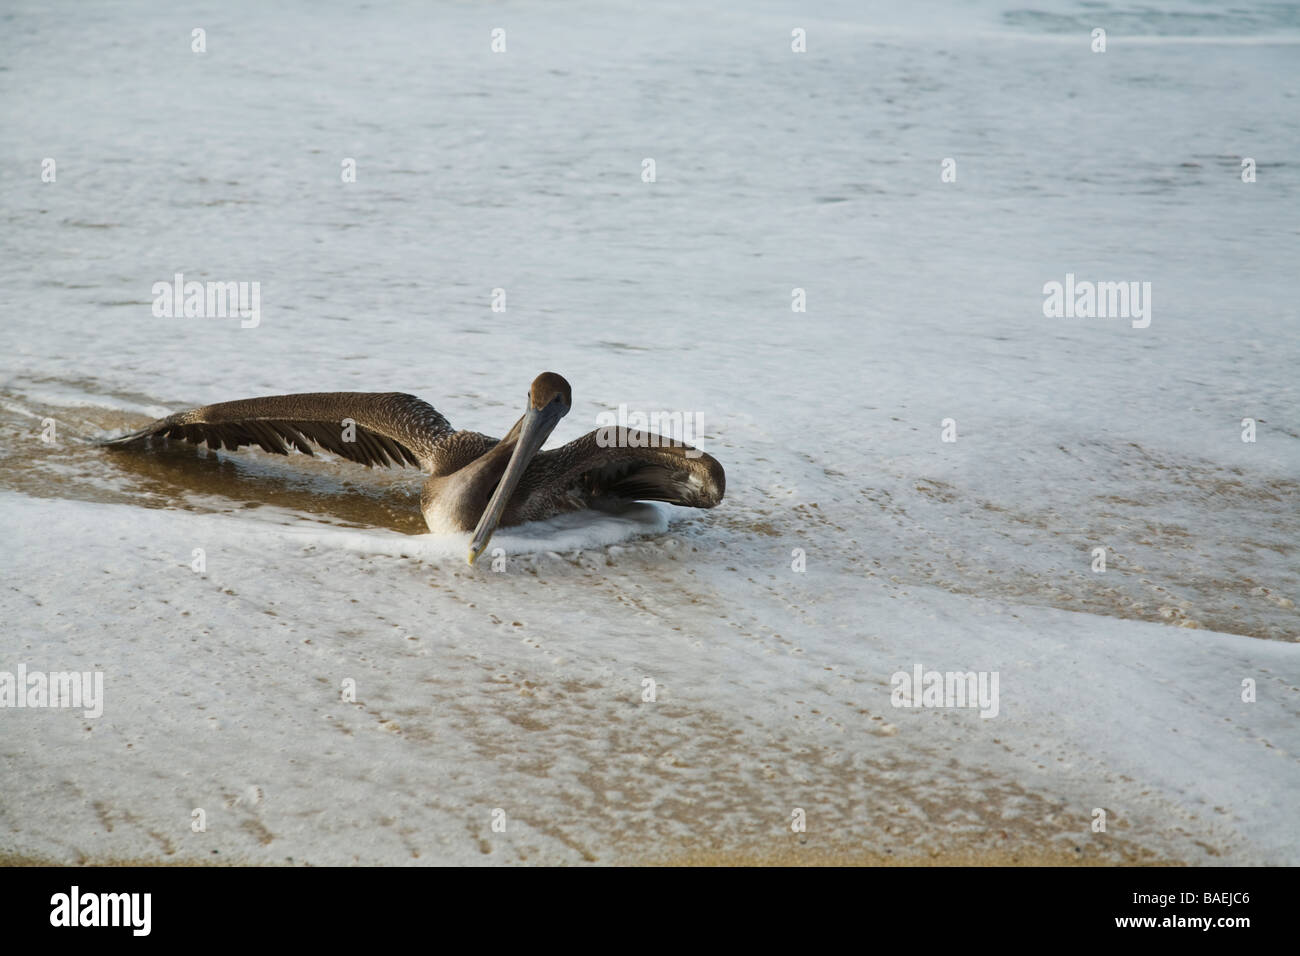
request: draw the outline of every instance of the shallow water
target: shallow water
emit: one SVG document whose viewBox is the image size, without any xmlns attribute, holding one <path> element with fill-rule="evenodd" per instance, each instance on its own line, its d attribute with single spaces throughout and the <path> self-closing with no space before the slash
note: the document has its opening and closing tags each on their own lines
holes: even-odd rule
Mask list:
<svg viewBox="0 0 1300 956">
<path fill-rule="evenodd" d="M 1295 779 L 1294 656 L 1300 638 L 1300 363 L 1295 252 L 1300 197 L 1300 23 L 1294 5 L 988 3 L 938 15 L 879 4 L 827 4 L 814 17 L 770 5 L 402 5 L 382 12 L 331 2 L 304 19 L 240 1 L 201 14 L 37 5 L 8 13 L 0 30 L 0 513 L 19 580 L 5 596 L 10 655 L 90 645 L 121 667 L 187 669 L 134 643 L 187 635 L 167 601 L 194 607 L 221 665 L 271 654 L 280 673 L 319 663 L 322 682 L 362 647 L 379 675 L 409 663 L 376 613 L 435 644 L 437 669 L 390 680 L 381 696 L 406 730 L 388 743 L 407 813 L 441 836 L 420 851 L 439 860 L 482 854 L 457 814 L 508 780 L 548 821 L 525 852 L 533 860 L 645 856 L 657 840 L 750 851 L 751 812 L 792 780 L 931 808 L 891 835 L 845 810 L 835 823 L 846 839 L 923 847 L 1020 807 L 1021 839 L 1041 842 L 1067 830 L 1053 800 L 1088 807 L 1088 747 L 1121 796 L 1135 779 L 1196 820 L 1196 839 L 1229 853 L 1214 810 L 1226 804 L 1236 833 L 1253 834 L 1238 852 L 1295 862 L 1300 837 L 1243 795 Z M 625 523 L 536 528 L 512 540 L 503 576 L 463 569 L 463 542 L 424 536 L 416 476 L 327 461 L 195 450 L 110 454 L 92 442 L 187 405 L 296 390 L 404 390 L 428 399 L 457 426 L 502 434 L 520 413 L 527 383 L 544 368 L 562 372 L 576 392 L 566 442 L 618 406 L 699 414 L 701 446 L 725 464 L 728 499 L 714 512 L 653 509 Z M 891 671 L 931 649 L 965 668 L 992 656 L 1021 678 L 1019 723 L 957 743 L 880 699 Z M 1132 744 L 1124 707 L 1148 693 L 1182 734 L 1232 746 L 1223 720 L 1246 721 L 1259 743 L 1236 787 L 1210 800 L 1197 754 Z M 1049 319 L 1042 313 L 1044 282 L 1079 279 L 1151 282 L 1152 318 L 1146 329 L 1124 319 Z M 256 281 L 261 322 L 152 315 L 153 283 Z M 279 762 L 230 731 L 215 751 L 223 788 L 270 778 L 299 801 L 325 800 Z M 683 709 L 630 728 L 621 702 L 647 667 L 672 673 Z M 1252 661 L 1282 683 L 1250 716 L 1197 703 Z M 250 855 L 277 851 L 283 842 L 346 860 L 347 839 L 268 819 L 272 851 L 248 827 Z M 1140 810 L 1121 854 L 1200 852 Z M 446 739 L 477 755 L 422 818 L 419 766 L 460 773 Z M 339 734 L 259 701 L 310 759 Z M 237 596 L 157 575 L 184 573 L 199 538 Z M 1063 700 L 1034 683 L 1084 660 L 1096 687 Z M 530 683 L 553 690 L 540 715 L 501 709 Z M 794 700 L 840 728 L 834 740 L 792 726 Z M 365 831 L 371 790 L 349 776 L 346 816 Z M 128 854 L 132 845 L 73 840 L 76 851 Z M 719 800 L 731 809 L 716 820 L 677 802 Z M 140 804 L 126 770 L 108 804 Z M 1055 746 L 1073 768 L 1056 778 L 1041 755 Z M 95 789 L 52 755 L 48 775 Z M 904 728 L 894 737 L 854 726 L 873 717 Z M 82 625 L 65 645 L 56 605 Z M 1244 651 L 1232 635 L 1270 639 L 1269 650 Z M 507 53 L 489 52 L 489 30 L 507 29 Z M 808 53 L 790 52 L 790 29 L 807 29 Z M 1093 26 L 1110 31 L 1106 53 L 1089 49 Z M 190 52 L 190 29 L 207 29 L 207 53 Z M 167 717 L 179 742 L 192 741 L 184 715 Z M 31 852 L 69 847 L 37 831 Z M 563 770 L 501 755 L 535 751 Z M 98 832 L 69 809 L 66 832 Z M 989 775 L 981 810 L 964 793 Z M 940 182 L 941 161 L 956 159 L 957 182 Z M 572 799 L 585 822 L 555 823 Z M 384 860 L 408 851 L 401 839 L 374 852 Z M 41 160 L 57 160 L 57 181 L 41 182 Z M 40 441 L 41 422 L 57 421 L 58 442 Z M 1241 420 L 1257 421 L 1257 441 L 1241 442 Z M 1257 161 L 1257 182 L 1241 180 L 1243 157 Z M 792 289 L 806 292 L 807 312 L 791 311 Z M 493 289 L 505 289 L 505 313 L 492 311 Z"/>
</svg>

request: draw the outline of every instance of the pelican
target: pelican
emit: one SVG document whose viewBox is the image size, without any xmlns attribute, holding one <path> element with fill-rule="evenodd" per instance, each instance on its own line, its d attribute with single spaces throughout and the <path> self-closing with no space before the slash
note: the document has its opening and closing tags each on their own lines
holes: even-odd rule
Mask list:
<svg viewBox="0 0 1300 956">
<path fill-rule="evenodd" d="M 467 562 L 473 565 L 499 526 L 510 526 L 587 508 L 607 510 L 635 500 L 656 500 L 689 507 L 712 508 L 724 498 L 725 472 L 717 460 L 680 442 L 619 427 L 593 431 L 563 446 L 544 452 L 539 449 L 572 406 L 571 385 L 560 375 L 546 371 L 532 382 L 523 414 L 501 440 L 475 432 L 454 429 L 431 405 L 410 394 L 349 392 L 287 394 L 220 403 L 177 412 L 138 431 L 104 442 L 110 448 L 143 447 L 156 438 L 182 440 L 214 450 L 257 445 L 267 452 L 288 456 L 291 447 L 312 456 L 312 444 L 365 466 L 421 466 L 428 474 L 421 493 L 421 509 L 429 529 L 435 532 L 473 532 Z"/>
</svg>

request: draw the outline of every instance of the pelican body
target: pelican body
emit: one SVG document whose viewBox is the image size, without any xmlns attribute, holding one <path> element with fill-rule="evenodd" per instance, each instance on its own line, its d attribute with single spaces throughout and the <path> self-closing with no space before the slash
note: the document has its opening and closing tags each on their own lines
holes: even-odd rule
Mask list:
<svg viewBox="0 0 1300 956">
<path fill-rule="evenodd" d="M 291 448 L 312 455 L 314 445 L 366 466 L 420 466 L 429 474 L 421 493 L 421 510 L 431 532 L 473 532 L 468 559 L 471 566 L 485 549 L 495 529 L 589 508 L 607 509 L 636 500 L 662 501 L 689 507 L 712 508 L 721 501 L 725 490 L 724 468 L 714 458 L 681 443 L 657 436 L 653 448 L 646 435 L 622 428 L 597 430 L 556 449 L 541 451 L 542 445 L 571 407 L 571 387 L 562 376 L 547 371 L 533 380 L 523 415 L 500 440 L 475 432 L 456 430 L 429 404 L 410 394 L 345 392 L 280 395 L 215 404 L 179 412 L 105 444 L 118 448 L 147 446 L 154 438 L 175 439 L 231 450 L 254 444 L 273 454 L 289 455 Z"/>
</svg>

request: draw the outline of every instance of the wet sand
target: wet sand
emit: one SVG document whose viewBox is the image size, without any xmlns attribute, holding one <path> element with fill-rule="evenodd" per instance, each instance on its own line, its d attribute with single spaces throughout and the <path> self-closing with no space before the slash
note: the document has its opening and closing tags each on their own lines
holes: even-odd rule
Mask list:
<svg viewBox="0 0 1300 956">
<path fill-rule="evenodd" d="M 1180 866 L 1185 864 L 1162 859 L 1124 860 L 1117 861 L 1074 852 L 1041 850 L 999 851 L 957 850 L 920 855 L 896 855 L 847 850 L 821 851 L 801 847 L 769 852 L 695 851 L 674 855 L 653 855 L 612 861 L 614 865 L 657 867 L 1007 867 Z M 73 865 L 92 867 L 169 867 L 275 865 L 241 860 L 142 858 L 92 858 L 77 860 Z M 56 860 L 0 852 L 0 867 L 43 867 L 69 865 Z"/>
<path fill-rule="evenodd" d="M 1087 833 L 1088 805 L 1042 790 L 1046 778 L 1009 779 L 981 767 L 978 756 L 948 747 L 929 754 L 908 751 L 889 741 L 891 715 L 858 710 L 855 729 L 813 709 L 793 713 L 789 735 L 756 734 L 740 712 L 659 706 L 675 728 L 638 729 L 613 686 L 533 673 L 527 679 L 490 673 L 487 698 L 473 702 L 467 674 L 447 682 L 441 707 L 483 759 L 518 765 L 565 809 L 528 822 L 537 833 L 569 851 L 568 856 L 511 841 L 475 837 L 486 862 L 699 866 L 1005 866 L 1210 864 L 1227 854 L 1209 830 L 1188 824 L 1180 807 L 1134 791 L 1133 780 L 1108 772 L 1097 781 L 1125 797 L 1107 805 L 1112 813 L 1110 834 Z M 337 528 L 376 528 L 418 536 L 424 529 L 417 507 L 420 475 L 413 470 L 371 470 L 323 458 L 209 451 L 180 443 L 145 451 L 109 451 L 92 440 L 138 427 L 149 417 L 98 407 L 39 406 L 19 394 L 0 395 L 0 487 L 32 496 L 191 512 L 216 518 L 266 506 Z M 709 610 L 714 592 L 655 549 L 637 546 L 583 560 L 548 560 L 525 570 L 641 620 L 648 611 L 626 584 L 673 596 L 674 612 L 659 608 L 654 634 L 693 628 Z M 1071 588 L 1107 616 L 1150 619 L 1141 607 L 1107 596 L 1093 579 L 1041 578 L 1017 568 L 976 568 L 954 575 L 934 551 L 917 551 L 888 568 L 888 580 L 970 594 L 979 570 L 988 589 L 1012 602 L 1081 610 Z M 717 516 L 725 535 L 760 547 L 766 537 L 851 539 L 858 533 L 845 512 L 815 507 L 735 509 Z M 167 838 L 161 856 L 140 856 L 119 833 L 109 845 L 132 848 L 117 856 L 70 848 L 68 857 L 10 852 L 5 865 L 46 865 L 55 861 L 88 865 L 286 865 L 321 862 L 299 849 L 294 861 L 270 851 L 246 856 L 235 844 L 222 844 L 221 858 L 194 857 Z M 570 741 L 563 754 L 590 762 L 577 796 L 547 780 L 547 770 L 521 764 L 514 744 L 480 722 L 502 716 L 517 731 Z M 475 609 L 475 601 L 510 602 L 532 592 L 467 592 L 459 570 L 435 564 L 411 569 L 414 578 L 389 566 L 375 583 L 409 596 L 416 579 L 437 590 L 437 600 Z M 804 836 L 752 828 L 788 802 L 790 779 L 818 796 L 817 823 Z M 915 501 L 892 501 L 883 513 L 903 521 L 924 521 L 922 506 L 965 508 L 960 491 L 931 481 L 918 489 Z M 1259 602 L 1278 616 L 1237 619 L 1238 633 L 1284 637 L 1295 610 L 1282 601 Z M 156 840 L 117 797 L 104 803 L 98 817 L 142 833 L 140 848 Z M 434 736 L 419 706 L 402 714 L 400 734 Z M 870 578 L 887 572 L 851 546 L 842 557 Z M 662 754 L 653 763 L 631 766 L 602 757 L 607 746 L 622 754 Z M 727 626 L 765 634 L 769 625 L 738 611 Z M 36 435 L 45 416 L 59 422 L 59 443 L 46 446 Z M 1022 513 L 1006 519 L 1049 536 L 1052 523 Z M 1187 582 L 1145 573 L 1146 586 L 1177 590 Z M 818 613 L 782 591 L 774 599 L 800 615 Z M 251 583 L 237 584 L 241 602 L 270 607 L 269 597 L 244 593 Z M 428 860 L 427 844 L 411 839 L 408 861 Z M 789 639 L 772 633 L 773 646 L 799 653 Z M 1034 770 L 1045 773 L 1053 758 L 1041 753 Z M 1124 576 L 1115 574 L 1112 591 L 1122 594 Z M 1170 846 L 1188 846 L 1188 855 L 1170 855 Z M 277 837 L 256 823 L 268 846 Z M 840 746 L 859 756 L 846 765 Z M 386 731 L 395 723 L 376 709 Z M 564 818 L 584 820 L 579 833 Z M 594 720 L 608 739 L 587 729 Z"/>
<path fill-rule="evenodd" d="M 893 583 L 937 587 L 955 594 L 999 597 L 1017 603 L 1300 643 L 1300 564 L 1279 578 L 1278 561 L 1297 557 L 1297 543 L 1286 531 L 1298 525 L 1293 503 L 1300 499 L 1300 480 L 1282 476 L 1249 479 L 1239 471 L 1197 461 L 1177 461 L 1135 446 L 1121 450 L 1086 449 L 1095 458 L 1109 457 L 1110 482 L 1092 497 L 1044 512 L 971 496 L 944 481 L 917 481 L 910 502 L 878 488 L 861 488 L 862 512 L 843 513 L 812 506 L 745 514 L 729 509 L 712 517 L 730 532 L 761 544 L 764 538 L 809 538 L 832 533 L 848 547 L 842 559 L 859 565 L 866 577 L 886 576 Z M 0 392 L 0 488 L 37 496 L 215 513 L 275 506 L 339 527 L 387 529 L 416 536 L 428 532 L 418 508 L 422 475 L 417 468 L 363 468 L 326 454 L 275 456 L 249 447 L 235 454 L 174 441 L 146 450 L 108 450 L 94 442 L 144 426 L 150 417 L 95 407 L 41 406 L 19 393 Z M 1107 542 L 1108 575 L 1044 572 L 1036 567 L 961 555 L 962 545 L 934 532 L 960 520 L 974 508 L 1026 543 L 1052 541 L 1055 548 L 1075 548 L 1074 541 Z M 1150 510 L 1177 506 L 1192 519 L 1204 500 L 1220 513 L 1241 512 L 1240 540 L 1219 540 L 1213 554 L 1194 527 L 1152 517 Z M 908 532 L 906 548 L 885 558 L 878 540 L 859 548 L 850 519 L 875 512 L 871 520 Z M 58 421 L 59 443 L 50 446 L 39 441 L 40 422 L 48 417 Z M 105 395 L 110 401 L 143 401 L 143 396 Z"/>
</svg>

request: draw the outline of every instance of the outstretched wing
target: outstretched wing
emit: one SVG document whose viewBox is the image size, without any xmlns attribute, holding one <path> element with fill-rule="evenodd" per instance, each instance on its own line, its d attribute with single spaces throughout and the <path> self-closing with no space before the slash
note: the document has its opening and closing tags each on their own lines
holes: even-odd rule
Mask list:
<svg viewBox="0 0 1300 956">
<path fill-rule="evenodd" d="M 104 443 L 110 446 L 137 446 L 157 437 L 207 444 L 209 448 L 234 450 L 253 444 L 273 454 L 288 455 L 291 447 L 312 456 L 313 444 L 340 456 L 368 466 L 417 465 L 432 471 L 437 467 L 439 446 L 453 431 L 444 417 L 428 404 L 415 396 L 401 393 L 334 392 L 281 395 L 226 402 L 179 412 L 132 433 Z"/>
<path fill-rule="evenodd" d="M 598 429 L 562 447 L 537 455 L 544 460 L 543 472 L 560 472 L 562 484 L 590 498 L 610 497 L 631 500 L 655 500 L 688 507 L 711 508 L 720 503 L 725 493 L 725 473 L 721 464 L 711 456 L 687 445 L 658 435 L 622 428 Z"/>
</svg>

